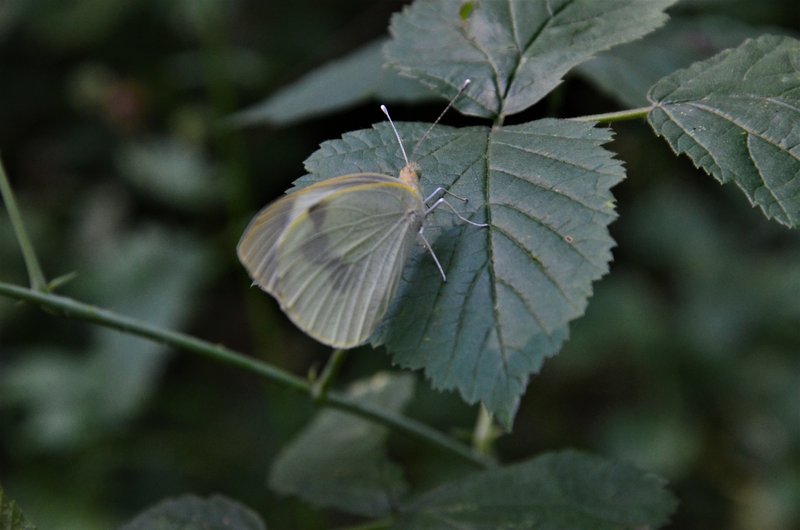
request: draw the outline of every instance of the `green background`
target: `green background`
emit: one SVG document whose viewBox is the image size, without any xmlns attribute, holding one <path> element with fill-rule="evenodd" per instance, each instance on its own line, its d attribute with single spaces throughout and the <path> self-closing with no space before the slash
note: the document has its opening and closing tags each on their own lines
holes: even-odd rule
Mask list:
<svg viewBox="0 0 800 530">
<path fill-rule="evenodd" d="M 324 362 L 329 352 L 290 325 L 270 299 L 251 289 L 233 250 L 242 228 L 255 210 L 279 194 L 303 173 L 302 162 L 323 141 L 383 120 L 375 102 L 295 125 L 231 128 L 221 119 L 256 102 L 308 71 L 384 34 L 389 15 L 403 2 L 294 0 L 290 2 L 230 0 L 8 0 L 0 5 L 0 150 L 49 278 L 74 270 L 79 274 L 63 293 L 240 349 L 299 374 Z M 800 523 L 800 236 L 764 218 L 734 189 L 724 188 L 673 154 L 643 123 L 616 124 L 617 138 L 610 146 L 626 164 L 629 178 L 615 189 L 620 217 L 611 227 L 618 244 L 610 274 L 597 284 L 586 316 L 572 324 L 570 341 L 530 384 L 511 433 L 497 440 L 497 452 L 505 462 L 568 446 L 631 462 L 666 476 L 681 501 L 673 528 L 791 529 Z M 271 528 L 328 528 L 357 520 L 271 493 L 265 479 L 272 459 L 314 413 L 308 401 L 242 373 L 76 322 L 61 319 L 0 299 L 0 483 L 39 528 L 109 529 L 166 496 L 220 492 L 257 510 Z M 800 27 L 794 0 L 683 1 L 672 13 L 716 13 L 748 23 Z M 577 77 L 571 77 L 541 104 L 513 119 L 517 123 L 547 116 L 567 117 L 617 110 L 617 104 Z M 390 451 L 413 486 L 424 487 L 467 471 L 460 463 L 400 436 L 389 436 Z M 434 393 L 421 381 L 408 413 L 456 434 L 470 430 L 476 414 L 453 394 Z M 6 218 L 0 216 L 0 280 L 25 283 L 24 268 Z M 391 366 L 383 352 L 363 348 L 352 354 L 341 376 L 342 383 Z M 392 105 L 395 119 L 431 121 L 442 107 L 438 102 L 420 106 Z M 452 126 L 477 123 L 453 114 L 444 121 Z"/>
</svg>

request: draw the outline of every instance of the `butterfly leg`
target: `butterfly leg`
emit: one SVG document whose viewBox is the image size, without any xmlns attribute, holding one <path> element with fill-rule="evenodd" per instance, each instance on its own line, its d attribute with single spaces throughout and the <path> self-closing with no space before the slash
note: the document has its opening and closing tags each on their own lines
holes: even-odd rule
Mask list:
<svg viewBox="0 0 800 530">
<path fill-rule="evenodd" d="M 426 199 L 425 197 L 424 203 L 426 204 L 430 201 L 440 193 L 451 195 L 455 198 L 464 202 L 468 202 L 468 198 L 462 197 L 451 192 L 443 187 L 437 187 Z"/>
<path fill-rule="evenodd" d="M 418 233 L 424 245 L 431 255 L 441 275 L 444 282 L 448 281 L 447 280 L 446 275 L 439 261 L 430 244 L 424 236 L 423 233 L 423 227 L 421 227 Z"/>
<path fill-rule="evenodd" d="M 471 225 L 478 227 L 486 227 L 490 225 L 483 223 L 477 223 L 470 220 L 462 216 L 447 200 L 443 198 L 439 198 L 435 203 L 426 209 L 425 214 L 426 215 L 428 214 L 438 207 L 444 205 L 448 207 L 453 214 L 463 221 Z"/>
</svg>

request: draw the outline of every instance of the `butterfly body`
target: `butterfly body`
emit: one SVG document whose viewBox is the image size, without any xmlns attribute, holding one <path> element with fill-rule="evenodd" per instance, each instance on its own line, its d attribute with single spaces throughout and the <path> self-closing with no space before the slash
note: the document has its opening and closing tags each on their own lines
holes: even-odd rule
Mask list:
<svg viewBox="0 0 800 530">
<path fill-rule="evenodd" d="M 361 173 L 332 178 L 291 193 L 264 208 L 247 227 L 237 248 L 239 258 L 257 285 L 275 297 L 282 309 L 296 325 L 321 342 L 339 348 L 352 347 L 366 342 L 385 314 L 398 288 L 401 274 L 415 243 L 426 213 L 426 208 L 420 189 L 416 164 L 407 164 L 397 177 L 376 173 Z"/>
</svg>

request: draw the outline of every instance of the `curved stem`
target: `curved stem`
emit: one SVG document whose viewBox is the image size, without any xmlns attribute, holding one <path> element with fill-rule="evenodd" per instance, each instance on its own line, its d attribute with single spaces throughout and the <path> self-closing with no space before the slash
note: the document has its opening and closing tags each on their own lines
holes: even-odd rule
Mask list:
<svg viewBox="0 0 800 530">
<path fill-rule="evenodd" d="M 586 122 L 609 123 L 620 121 L 639 119 L 645 119 L 650 110 L 654 107 L 649 106 L 647 107 L 643 107 L 614 112 L 572 118 L 572 120 Z"/>
<path fill-rule="evenodd" d="M 304 379 L 266 363 L 246 356 L 220 345 L 216 345 L 186 334 L 160 328 L 147 323 L 69 298 L 22 287 L 0 281 L 0 296 L 26 301 L 51 310 L 65 317 L 87 321 L 176 348 L 198 354 L 245 370 L 303 393 L 312 397 L 312 386 Z M 492 459 L 475 451 L 461 443 L 422 423 L 402 415 L 358 402 L 342 394 L 330 392 L 320 405 L 345 411 L 402 432 L 461 457 L 479 467 L 489 467 L 495 464 Z"/>
<path fill-rule="evenodd" d="M 47 282 L 41 268 L 33 246 L 28 236 L 12 190 L 8 180 L 1 159 L 0 161 L 0 196 L 4 202 L 19 245 L 22 253 L 24 262 L 26 266 L 31 286 L 34 290 L 43 291 L 47 289 Z"/>
</svg>

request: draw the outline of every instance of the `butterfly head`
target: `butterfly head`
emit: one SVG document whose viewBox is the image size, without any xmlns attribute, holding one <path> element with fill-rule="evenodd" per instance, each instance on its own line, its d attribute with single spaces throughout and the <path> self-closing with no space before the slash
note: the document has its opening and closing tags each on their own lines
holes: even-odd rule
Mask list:
<svg viewBox="0 0 800 530">
<path fill-rule="evenodd" d="M 406 184 L 415 188 L 419 186 L 419 175 L 420 169 L 419 165 L 415 162 L 410 162 L 400 170 L 399 179 Z"/>
</svg>

